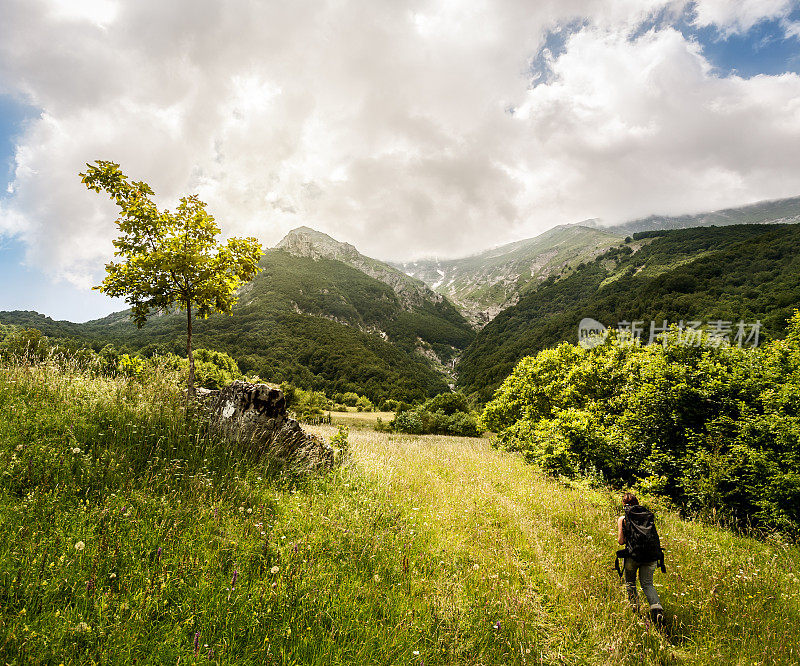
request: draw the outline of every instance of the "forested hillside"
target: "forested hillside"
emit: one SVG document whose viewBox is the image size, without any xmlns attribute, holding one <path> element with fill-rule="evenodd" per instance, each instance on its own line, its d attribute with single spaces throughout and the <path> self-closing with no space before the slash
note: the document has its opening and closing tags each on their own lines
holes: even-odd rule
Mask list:
<svg viewBox="0 0 800 666">
<path fill-rule="evenodd" d="M 561 280 L 551 279 L 504 311 L 482 330 L 464 354 L 458 366 L 459 384 L 465 391 L 487 401 L 520 358 L 564 341 L 577 341 L 577 325 L 583 317 L 591 317 L 608 326 L 616 326 L 618 322 L 638 320 L 677 323 L 681 320 L 762 321 L 761 334 L 767 337 L 781 337 L 793 307 L 800 303 L 800 225 L 734 225 L 636 234 L 630 244 L 615 248 Z"/>
<path fill-rule="evenodd" d="M 269 250 L 261 262 L 262 271 L 243 291 L 231 317 L 217 316 L 194 322 L 195 345 L 227 352 L 236 358 L 242 371 L 276 382 L 289 381 L 307 388 L 322 389 L 329 393 L 355 391 L 377 402 L 389 398 L 408 400 L 421 399 L 447 390 L 446 376 L 436 368 L 468 345 L 475 333 L 447 301 L 423 302 L 411 308 L 404 307 L 391 287 L 339 261 L 293 256 L 281 250 Z M 153 317 L 139 330 L 123 312 L 84 324 L 57 322 L 32 312 L 2 312 L 0 322 L 37 328 L 50 337 L 81 339 L 100 346 L 108 342 L 135 350 L 158 348 L 181 354 L 185 349 L 185 316 L 179 313 Z"/>
</svg>

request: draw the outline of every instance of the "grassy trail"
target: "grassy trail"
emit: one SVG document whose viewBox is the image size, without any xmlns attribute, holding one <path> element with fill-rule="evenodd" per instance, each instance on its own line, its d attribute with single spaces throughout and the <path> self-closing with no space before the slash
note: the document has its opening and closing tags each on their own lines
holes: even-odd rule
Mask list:
<svg viewBox="0 0 800 666">
<path fill-rule="evenodd" d="M 660 634 L 628 610 L 611 558 L 616 547 L 612 528 L 619 508 L 608 493 L 557 484 L 512 455 L 491 449 L 489 440 L 430 436 L 399 436 L 362 429 L 350 431 L 351 462 L 328 475 L 301 480 L 278 475 L 270 466 L 210 437 L 182 412 L 182 399 L 170 377 L 148 377 L 146 382 L 92 378 L 66 368 L 0 367 L 0 583 L 0 664 L 415 664 L 790 664 L 800 662 L 800 552 L 778 540 L 759 542 L 658 512 L 669 570 L 655 579 L 667 612 L 668 628 Z M 329 437 L 336 428 L 319 426 L 309 429 Z"/>
<path fill-rule="evenodd" d="M 615 520 L 622 508 L 609 493 L 559 485 L 516 457 L 491 448 L 487 440 L 431 436 L 413 437 L 361 431 L 351 434 L 355 466 L 376 482 L 388 500 L 415 514 L 418 531 L 436 549 L 459 561 L 474 562 L 474 574 L 465 579 L 437 576 L 434 594 L 443 607 L 466 611 L 458 604 L 478 600 L 484 608 L 471 608 L 486 625 L 501 624 L 495 640 L 503 645 L 504 658 L 519 663 L 706 663 L 755 664 L 800 662 L 798 549 L 765 544 L 659 512 L 659 526 L 668 555 L 668 574 L 657 573 L 656 584 L 667 613 L 667 630 L 657 633 L 644 618 L 632 615 L 611 560 L 616 543 Z M 490 664 L 494 655 L 484 654 L 480 658 Z M 329 434 L 330 429 L 319 428 L 320 434 Z"/>
</svg>

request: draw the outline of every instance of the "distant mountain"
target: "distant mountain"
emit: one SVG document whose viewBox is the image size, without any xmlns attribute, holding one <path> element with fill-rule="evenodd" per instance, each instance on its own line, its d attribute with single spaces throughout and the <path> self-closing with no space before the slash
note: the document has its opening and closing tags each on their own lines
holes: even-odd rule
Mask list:
<svg viewBox="0 0 800 666">
<path fill-rule="evenodd" d="M 793 309 L 800 307 L 800 225 L 760 225 L 756 224 L 644 232 L 633 237 L 633 241 L 612 249 L 563 279 L 550 278 L 492 320 L 463 354 L 457 367 L 459 387 L 483 401 L 488 399 L 521 358 L 564 341 L 576 343 L 578 323 L 586 316 L 612 328 L 622 321 L 642 320 L 648 336 L 650 322 L 676 324 L 682 320 L 762 322 L 761 337 L 781 337 Z"/>
<path fill-rule="evenodd" d="M 432 303 L 441 305 L 444 311 L 452 309 L 452 305 L 439 294 L 430 289 L 425 283 L 384 262 L 363 255 L 351 244 L 338 241 L 328 235 L 305 226 L 290 231 L 275 247 L 296 256 L 317 259 L 323 258 L 342 262 L 390 286 L 397 295 L 404 309 L 426 308 Z M 462 316 L 453 314 L 460 321 Z"/>
<path fill-rule="evenodd" d="M 587 220 L 582 224 L 620 235 L 628 235 L 638 232 L 658 230 L 713 226 L 725 226 L 739 224 L 793 223 L 800 222 L 800 196 L 783 199 L 758 202 L 750 205 L 691 215 L 671 216 L 652 215 L 648 217 L 627 222 L 619 225 L 605 226 L 597 219 Z"/>
<path fill-rule="evenodd" d="M 607 249 L 622 242 L 622 237 L 609 231 L 577 225 L 559 225 L 533 238 L 519 241 L 488 250 L 465 258 L 452 260 L 425 260 L 395 265 L 404 272 L 423 281 L 436 291 L 449 297 L 475 325 L 482 326 L 549 276 L 571 271 L 583 262 L 591 261 Z"/>
<path fill-rule="evenodd" d="M 316 243 L 305 243 L 302 257 L 283 249 L 268 250 L 260 263 L 262 270 L 252 282 L 243 287 L 232 316 L 217 315 L 193 323 L 195 345 L 230 352 L 244 371 L 272 381 L 292 381 L 301 386 L 334 392 L 357 391 L 377 401 L 392 397 L 411 401 L 448 390 L 451 361 L 472 341 L 475 332 L 447 299 L 392 268 L 358 254 L 350 245 L 345 259 L 366 264 L 369 269 L 395 278 L 395 288 L 340 260 L 324 256 L 323 251 L 332 257 L 335 241 L 325 236 L 326 249 Z M 134 350 L 154 346 L 181 354 L 185 344 L 185 320 L 183 314 L 166 314 L 151 317 L 142 329 L 135 328 L 125 311 L 83 324 L 55 321 L 33 312 L 0 312 L 0 323 L 38 328 L 48 336 L 88 341 L 98 347 L 108 342 Z M 292 246 L 300 234 L 291 234 L 282 243 L 296 253 L 300 245 Z"/>
</svg>

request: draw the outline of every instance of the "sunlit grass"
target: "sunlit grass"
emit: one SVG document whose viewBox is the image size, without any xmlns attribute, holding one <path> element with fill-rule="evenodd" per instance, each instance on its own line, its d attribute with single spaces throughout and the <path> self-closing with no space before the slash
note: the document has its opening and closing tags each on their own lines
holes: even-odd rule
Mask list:
<svg viewBox="0 0 800 666">
<path fill-rule="evenodd" d="M 140 663 L 523 664 L 793 663 L 799 660 L 800 556 L 796 547 L 755 541 L 659 512 L 659 526 L 667 552 L 668 573 L 655 578 L 669 621 L 660 633 L 630 611 L 613 567 L 615 499 L 603 491 L 561 485 L 482 439 L 385 434 L 363 429 L 350 431 L 350 458 L 345 467 L 322 477 L 293 479 L 207 435 L 200 419 L 186 418 L 182 396 L 168 375 L 154 375 L 143 383 L 118 379 L 91 379 L 67 368 L 0 368 L 0 530 L 0 657 L 3 663 Z M 308 429 L 329 438 L 337 428 L 319 425 Z"/>
<path fill-rule="evenodd" d="M 343 425 L 352 428 L 374 428 L 379 419 L 385 424 L 391 422 L 395 415 L 395 412 L 365 412 L 349 411 L 347 412 L 330 412 L 332 420 L 332 425 Z"/>
</svg>

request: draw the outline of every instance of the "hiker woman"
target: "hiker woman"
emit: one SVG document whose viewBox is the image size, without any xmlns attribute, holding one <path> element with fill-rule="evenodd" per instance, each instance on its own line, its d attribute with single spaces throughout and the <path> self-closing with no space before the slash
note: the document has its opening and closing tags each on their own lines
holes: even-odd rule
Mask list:
<svg viewBox="0 0 800 666">
<path fill-rule="evenodd" d="M 655 527 L 653 514 L 639 504 L 637 498 L 631 492 L 626 492 L 621 499 L 626 513 L 618 519 L 618 543 L 625 546 L 624 574 L 629 600 L 634 610 L 638 609 L 639 601 L 636 583 L 637 570 L 642 589 L 649 605 L 652 621 L 660 624 L 663 620 L 663 609 L 657 592 L 653 584 L 653 576 L 658 563 L 664 571 L 663 558 L 658 535 Z"/>
</svg>

